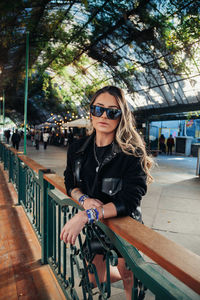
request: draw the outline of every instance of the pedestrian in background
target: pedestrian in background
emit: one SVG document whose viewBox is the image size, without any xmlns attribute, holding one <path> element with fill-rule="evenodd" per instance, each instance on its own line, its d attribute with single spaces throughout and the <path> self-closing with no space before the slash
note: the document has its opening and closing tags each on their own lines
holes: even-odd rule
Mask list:
<svg viewBox="0 0 200 300">
<path fill-rule="evenodd" d="M 11 136 L 10 131 L 11 130 L 7 130 L 4 132 L 4 136 L 5 134 L 7 144 L 9 144 L 10 136 Z"/>
<path fill-rule="evenodd" d="M 38 130 L 37 132 L 36 130 L 34 138 L 35 140 L 35 144 L 36 150 L 39 150 L 40 134 Z"/>
<path fill-rule="evenodd" d="M 44 150 L 46 150 L 48 142 L 49 136 L 49 134 L 46 129 L 43 134 L 43 138 Z"/>
<path fill-rule="evenodd" d="M 169 154 L 172 155 L 172 149 L 174 145 L 174 137 L 173 139 L 172 134 L 170 134 L 170 136 L 167 140 L 168 154 L 169 156 Z"/>
<path fill-rule="evenodd" d="M 18 133 L 18 129 L 16 129 L 12 136 L 11 140 L 14 148 L 16 148 L 17 151 L 19 149 L 19 145 L 21 138 L 20 134 Z"/>
<path fill-rule="evenodd" d="M 165 137 L 162 133 L 159 139 L 159 148 L 161 151 L 161 153 L 165 153 L 166 155 L 166 148 L 165 141 Z"/>
</svg>

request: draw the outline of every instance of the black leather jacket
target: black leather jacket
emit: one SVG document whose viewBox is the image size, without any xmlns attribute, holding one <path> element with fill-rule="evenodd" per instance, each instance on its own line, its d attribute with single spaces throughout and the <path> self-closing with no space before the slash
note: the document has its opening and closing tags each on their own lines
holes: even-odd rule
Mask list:
<svg viewBox="0 0 200 300">
<path fill-rule="evenodd" d="M 64 173 L 66 189 L 69 196 L 71 196 L 71 192 L 75 187 L 79 187 L 83 193 L 89 195 L 90 197 L 99 199 L 105 204 L 111 202 L 115 204 L 118 216 L 130 216 L 139 221 L 141 221 L 141 215 L 140 202 L 147 189 L 146 180 L 146 175 L 141 167 L 140 158 L 130 155 L 125 154 L 120 148 L 117 143 L 113 143 L 111 151 L 104 159 L 97 173 L 96 171 L 97 163 L 94 156 L 94 135 L 78 140 L 68 147 L 67 166 Z"/>
</svg>

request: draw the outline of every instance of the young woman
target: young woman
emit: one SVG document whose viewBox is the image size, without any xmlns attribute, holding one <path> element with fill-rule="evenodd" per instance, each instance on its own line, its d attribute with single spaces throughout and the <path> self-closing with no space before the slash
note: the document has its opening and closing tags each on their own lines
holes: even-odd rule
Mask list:
<svg viewBox="0 0 200 300">
<path fill-rule="evenodd" d="M 91 119 L 93 130 L 91 135 L 74 143 L 69 147 L 68 154 L 67 167 L 65 171 L 65 182 L 67 194 L 78 201 L 83 206 L 85 210 L 79 212 L 69 221 L 64 226 L 61 233 L 61 239 L 66 243 L 74 244 L 78 235 L 88 221 L 92 223 L 98 220 L 114 217 L 123 216 L 129 216 L 141 222 L 142 222 L 140 203 L 142 196 L 146 193 L 147 187 L 147 183 L 152 180 L 149 170 L 152 163 L 151 158 L 147 155 L 144 144 L 140 136 L 135 129 L 135 121 L 126 101 L 122 90 L 113 86 L 106 86 L 96 92 L 91 101 L 90 106 Z M 133 280 L 132 272 L 127 270 L 125 266 L 125 262 L 123 258 L 119 258 L 118 262 L 117 271 L 112 276 L 113 281 L 122 279 L 124 284 L 127 299 L 131 299 Z M 101 282 L 105 281 L 106 275 L 106 269 L 105 262 L 102 254 L 96 254 L 93 261 L 97 268 L 99 277 Z M 93 275 L 90 275 L 90 280 L 94 281 Z"/>
</svg>

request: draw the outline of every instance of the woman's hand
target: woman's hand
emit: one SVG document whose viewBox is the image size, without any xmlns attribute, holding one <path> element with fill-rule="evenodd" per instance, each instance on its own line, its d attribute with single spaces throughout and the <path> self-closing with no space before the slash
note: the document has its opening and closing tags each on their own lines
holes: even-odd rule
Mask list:
<svg viewBox="0 0 200 300">
<path fill-rule="evenodd" d="M 100 200 L 92 198 L 86 198 L 84 201 L 83 207 L 86 211 L 88 209 L 101 207 L 103 204 L 104 203 L 100 201 Z"/>
<path fill-rule="evenodd" d="M 65 243 L 69 243 L 73 245 L 74 245 L 77 237 L 85 225 L 87 223 L 88 219 L 87 215 L 85 211 L 80 211 L 66 223 L 61 232 L 60 237 Z"/>
</svg>

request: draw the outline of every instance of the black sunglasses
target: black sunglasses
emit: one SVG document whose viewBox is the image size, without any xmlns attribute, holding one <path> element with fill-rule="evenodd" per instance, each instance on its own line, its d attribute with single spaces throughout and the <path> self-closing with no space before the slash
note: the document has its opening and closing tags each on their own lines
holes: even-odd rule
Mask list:
<svg viewBox="0 0 200 300">
<path fill-rule="evenodd" d="M 106 112 L 107 118 L 113 120 L 117 119 L 121 114 L 121 110 L 120 109 L 106 108 L 100 106 L 92 105 L 90 107 L 90 111 L 93 116 L 97 117 L 101 117 L 103 114 L 105 110 Z"/>
</svg>

